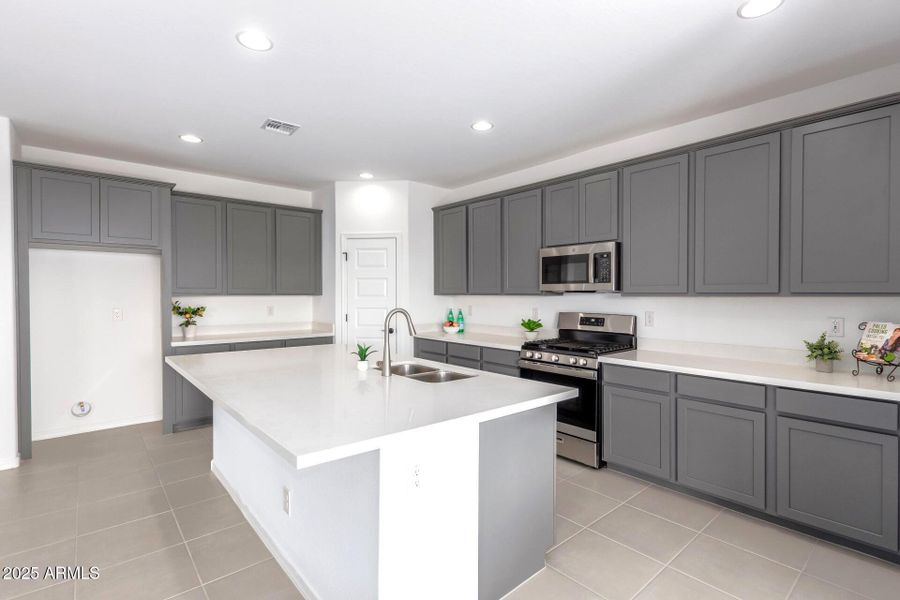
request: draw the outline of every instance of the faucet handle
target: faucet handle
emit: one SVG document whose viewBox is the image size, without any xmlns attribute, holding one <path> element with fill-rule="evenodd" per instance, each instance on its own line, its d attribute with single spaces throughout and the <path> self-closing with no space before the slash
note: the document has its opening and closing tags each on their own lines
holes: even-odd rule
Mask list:
<svg viewBox="0 0 900 600">
<path fill-rule="evenodd" d="M 394 328 L 391 327 L 388 328 L 388 333 L 391 334 L 395 333 Z M 383 334 L 384 330 L 384 329 L 382 329 L 381 331 Z"/>
</svg>

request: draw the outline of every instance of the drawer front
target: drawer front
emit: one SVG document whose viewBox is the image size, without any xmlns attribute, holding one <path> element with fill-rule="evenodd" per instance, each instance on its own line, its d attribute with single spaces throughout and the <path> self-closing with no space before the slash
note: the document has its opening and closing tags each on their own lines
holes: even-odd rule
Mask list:
<svg viewBox="0 0 900 600">
<path fill-rule="evenodd" d="M 447 352 L 448 356 L 453 357 L 477 361 L 481 361 L 481 348 L 477 346 L 468 345 L 453 343 L 447 343 Z"/>
<path fill-rule="evenodd" d="M 484 363 L 491 363 L 497 365 L 501 365 L 518 368 L 519 352 L 485 347 L 486 348 L 482 348 L 482 359 Z"/>
<path fill-rule="evenodd" d="M 304 346 L 325 345 L 333 343 L 333 337 L 324 337 L 320 338 L 313 338 L 291 339 L 285 340 L 285 347 L 299 347 Z"/>
<path fill-rule="evenodd" d="M 464 358 L 453 356 L 448 356 L 447 361 L 450 365 L 455 365 L 473 369 L 480 370 L 481 366 L 481 361 Z"/>
<path fill-rule="evenodd" d="M 263 349 L 281 348 L 284 347 L 284 340 L 270 340 L 268 341 L 262 341 L 239 343 L 234 344 L 234 351 L 258 350 Z"/>
<path fill-rule="evenodd" d="M 677 375 L 677 391 L 679 395 L 706 399 L 754 408 L 765 409 L 765 386 L 718 379 L 713 379 L 688 375 Z"/>
<path fill-rule="evenodd" d="M 185 355 L 211 353 L 228 352 L 232 349 L 230 344 L 210 344 L 207 345 L 175 347 L 173 350 L 175 355 Z"/>
<path fill-rule="evenodd" d="M 447 361 L 445 354 L 439 354 L 430 352 L 422 351 L 417 351 L 414 353 L 414 357 L 423 359 L 442 363 L 446 363 Z"/>
<path fill-rule="evenodd" d="M 604 382 L 613 384 L 624 385 L 642 389 L 646 389 L 663 392 L 669 392 L 671 388 L 669 372 L 659 371 L 629 367 L 623 367 L 615 365 L 603 365 L 602 377 Z"/>
<path fill-rule="evenodd" d="M 787 413 L 887 431 L 896 432 L 898 425 L 898 405 L 894 403 L 876 401 L 844 396 L 840 396 L 788 389 L 778 388 L 776 392 L 776 407 L 778 411 Z"/>
<path fill-rule="evenodd" d="M 494 363 L 482 362 L 482 370 L 488 372 L 516 377 L 520 377 L 520 372 L 518 368 Z"/>
<path fill-rule="evenodd" d="M 426 352 L 428 353 L 445 355 L 447 352 L 447 343 L 428 339 L 416 338 L 414 344 L 416 351 Z"/>
</svg>

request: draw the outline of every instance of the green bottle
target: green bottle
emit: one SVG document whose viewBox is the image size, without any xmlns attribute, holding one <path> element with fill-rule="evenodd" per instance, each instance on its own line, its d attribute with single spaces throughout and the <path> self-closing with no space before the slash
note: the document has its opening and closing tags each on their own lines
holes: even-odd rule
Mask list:
<svg viewBox="0 0 900 600">
<path fill-rule="evenodd" d="M 462 310 L 459 308 L 456 323 L 458 327 L 458 333 L 463 333 L 465 328 L 465 324 Z"/>
<path fill-rule="evenodd" d="M 451 307 L 448 311 L 446 321 L 452 323 L 455 321 L 453 308 Z"/>
</svg>

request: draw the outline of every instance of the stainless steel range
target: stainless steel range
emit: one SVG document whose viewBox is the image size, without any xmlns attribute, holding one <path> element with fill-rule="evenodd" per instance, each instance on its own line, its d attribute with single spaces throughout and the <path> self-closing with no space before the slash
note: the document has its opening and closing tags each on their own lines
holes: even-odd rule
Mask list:
<svg viewBox="0 0 900 600">
<path fill-rule="evenodd" d="M 526 342 L 521 348 L 519 364 L 521 377 L 541 381 L 574 387 L 580 391 L 577 398 L 559 403 L 557 407 L 557 454 L 597 468 L 603 464 L 600 458 L 601 442 L 601 371 L 597 356 L 636 349 L 636 316 L 595 313 L 561 312 L 558 319 L 559 337 Z"/>
</svg>

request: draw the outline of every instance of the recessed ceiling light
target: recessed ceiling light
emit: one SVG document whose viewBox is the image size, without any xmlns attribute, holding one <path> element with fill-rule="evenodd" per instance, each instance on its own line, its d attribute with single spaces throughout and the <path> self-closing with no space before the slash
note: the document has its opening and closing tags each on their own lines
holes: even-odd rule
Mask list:
<svg viewBox="0 0 900 600">
<path fill-rule="evenodd" d="M 237 33 L 236 38 L 239 43 L 245 47 L 252 50 L 261 52 L 270 50 L 273 46 L 273 42 L 262 32 L 258 30 L 246 30 Z"/>
<path fill-rule="evenodd" d="M 476 131 L 483 132 L 491 130 L 495 126 L 490 121 L 484 120 L 480 120 L 472 123 L 471 128 Z"/>
<path fill-rule="evenodd" d="M 763 16 L 774 11 L 781 6 L 784 0 L 745 0 L 739 4 L 737 12 L 738 16 L 745 19 L 751 19 Z"/>
<path fill-rule="evenodd" d="M 197 144 L 202 143 L 203 139 L 196 135 L 192 134 L 185 134 L 178 136 L 181 140 L 188 143 Z"/>
<path fill-rule="evenodd" d="M 358 175 L 362 179 L 366 179 L 366 180 L 375 178 L 373 174 L 369 172 L 363 172 Z"/>
</svg>

